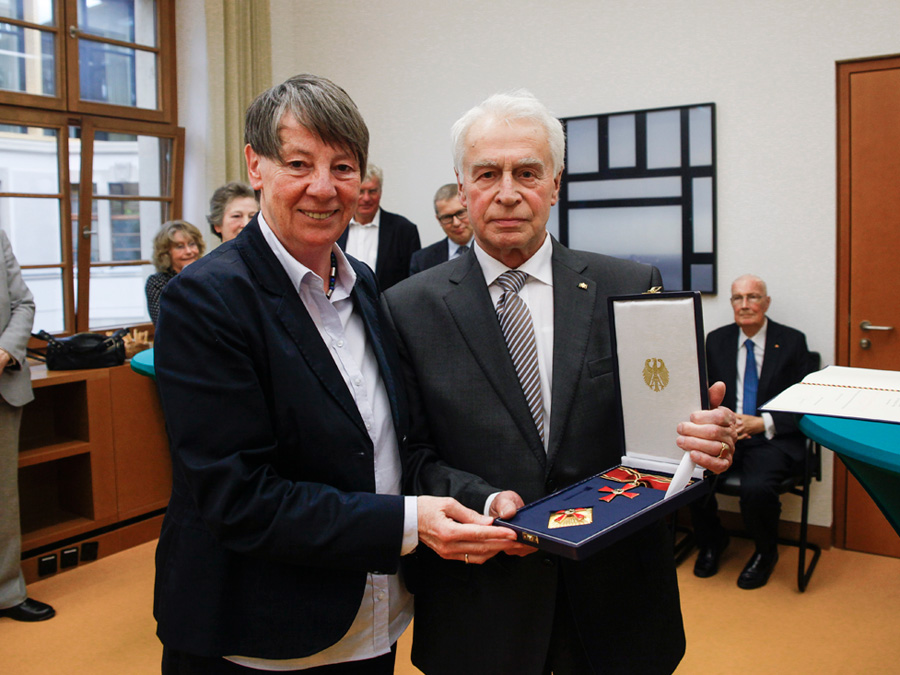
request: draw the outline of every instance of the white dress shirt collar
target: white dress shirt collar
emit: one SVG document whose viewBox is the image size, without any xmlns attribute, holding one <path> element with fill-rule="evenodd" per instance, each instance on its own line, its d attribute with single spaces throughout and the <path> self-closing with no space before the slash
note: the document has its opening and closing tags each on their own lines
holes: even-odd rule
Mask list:
<svg viewBox="0 0 900 675">
<path fill-rule="evenodd" d="M 287 273 L 295 290 L 299 293 L 301 285 L 308 278 L 310 283 L 315 279 L 318 283 L 318 287 L 324 295 L 324 279 L 301 263 L 288 252 L 267 223 L 261 211 L 258 215 L 258 222 L 264 238 Z M 332 302 L 349 297 L 356 281 L 356 274 L 338 245 L 333 243 L 332 250 L 336 258 L 337 265 L 335 287 L 331 297 Z"/>
<path fill-rule="evenodd" d="M 380 221 L 381 207 L 376 212 L 376 213 L 373 219 L 370 223 L 364 224 L 359 223 L 356 219 L 355 216 L 351 219 L 349 227 L 373 228 L 377 229 L 380 225 Z"/>
<path fill-rule="evenodd" d="M 527 261 L 517 268 L 539 281 L 551 287 L 553 283 L 552 264 L 552 239 L 548 233 L 541 246 Z M 486 284 L 490 287 L 500 275 L 511 268 L 491 256 L 475 241 L 473 247 L 484 276 Z"/>
<path fill-rule="evenodd" d="M 762 349 L 764 352 L 766 341 L 767 329 L 768 321 L 765 317 L 762 327 L 759 330 L 751 339 L 755 346 Z M 748 338 L 748 337 L 744 332 L 742 328 L 739 332 L 739 348 L 742 348 Z"/>
</svg>

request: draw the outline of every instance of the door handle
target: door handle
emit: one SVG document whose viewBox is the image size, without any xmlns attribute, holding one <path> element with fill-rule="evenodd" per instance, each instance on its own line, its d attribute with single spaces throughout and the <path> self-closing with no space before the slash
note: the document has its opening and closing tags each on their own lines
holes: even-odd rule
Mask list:
<svg viewBox="0 0 900 675">
<path fill-rule="evenodd" d="M 890 331 L 895 328 L 891 326 L 879 326 L 873 325 L 867 320 L 863 320 L 860 324 L 860 328 L 865 331 Z"/>
</svg>

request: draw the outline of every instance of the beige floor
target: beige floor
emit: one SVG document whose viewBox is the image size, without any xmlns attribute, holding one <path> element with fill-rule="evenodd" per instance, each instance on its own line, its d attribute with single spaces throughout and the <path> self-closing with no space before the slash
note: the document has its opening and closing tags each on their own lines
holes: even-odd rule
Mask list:
<svg viewBox="0 0 900 675">
<path fill-rule="evenodd" d="M 688 560 L 679 571 L 689 650 L 677 673 L 683 675 L 812 673 L 821 674 L 868 673 L 900 673 L 900 560 L 835 549 L 825 551 L 806 593 L 797 592 L 795 580 L 796 552 L 786 548 L 771 581 L 763 590 L 743 591 L 735 585 L 736 577 L 750 551 L 750 543 L 738 539 L 725 554 L 722 572 L 712 579 L 700 580 L 691 575 L 692 560 Z M 24 624 L 0 618 L 0 671 L 5 675 L 112 675 L 158 673 L 161 648 L 155 636 L 151 609 L 154 541 L 29 586 L 32 596 L 54 604 L 59 616 L 41 624 Z M 420 672 L 409 664 L 409 631 L 401 641 L 396 673 L 406 675 Z"/>
</svg>

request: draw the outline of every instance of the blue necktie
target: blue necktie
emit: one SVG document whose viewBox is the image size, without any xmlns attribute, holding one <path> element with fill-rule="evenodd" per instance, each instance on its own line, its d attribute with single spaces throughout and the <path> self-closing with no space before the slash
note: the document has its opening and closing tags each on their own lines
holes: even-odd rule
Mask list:
<svg viewBox="0 0 900 675">
<path fill-rule="evenodd" d="M 757 404 L 758 376 L 754 352 L 754 348 L 752 340 L 748 338 L 744 344 L 747 350 L 746 361 L 743 385 L 743 393 L 742 410 L 743 414 L 757 416 Z"/>
</svg>

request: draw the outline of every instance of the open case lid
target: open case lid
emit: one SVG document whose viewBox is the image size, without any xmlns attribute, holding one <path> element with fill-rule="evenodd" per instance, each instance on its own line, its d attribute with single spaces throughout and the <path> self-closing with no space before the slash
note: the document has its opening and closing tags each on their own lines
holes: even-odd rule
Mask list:
<svg viewBox="0 0 900 675">
<path fill-rule="evenodd" d="M 620 429 L 624 444 L 622 464 L 639 470 L 675 473 L 680 465 L 697 479 L 704 474 L 675 443 L 677 425 L 697 410 L 709 408 L 701 295 L 696 292 L 671 292 L 612 297 L 608 300 Z"/>
</svg>

